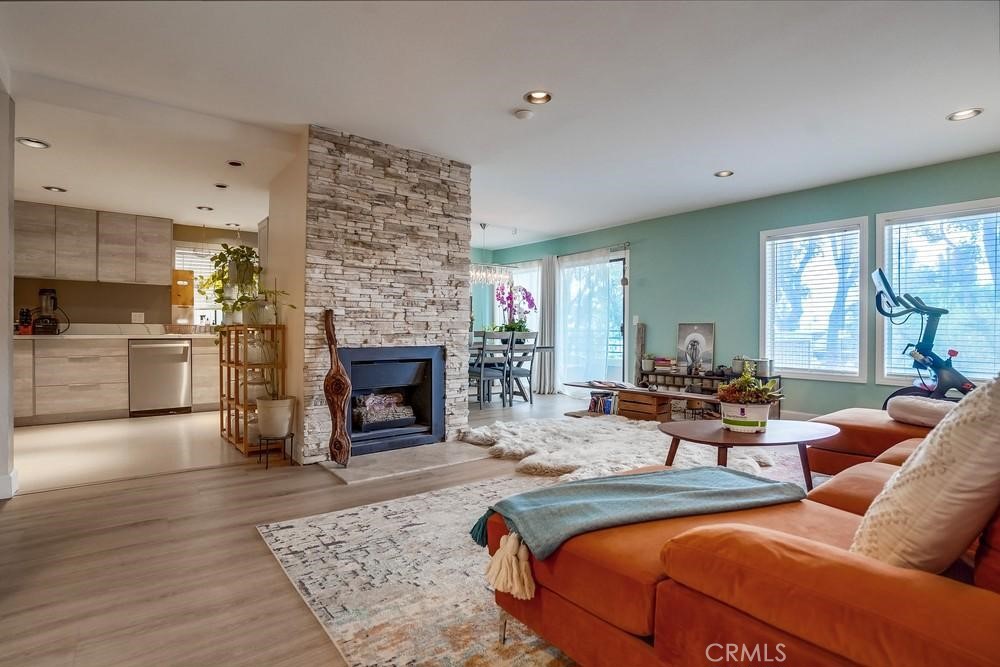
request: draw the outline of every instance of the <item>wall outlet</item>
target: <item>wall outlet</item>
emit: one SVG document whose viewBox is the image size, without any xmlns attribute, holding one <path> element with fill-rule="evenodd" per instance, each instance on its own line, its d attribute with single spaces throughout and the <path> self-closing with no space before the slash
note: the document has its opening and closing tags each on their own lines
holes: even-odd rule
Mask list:
<svg viewBox="0 0 1000 667">
<path fill-rule="evenodd" d="M 131 312 L 131 323 L 136 324 L 144 324 L 144 312 Z"/>
<path fill-rule="evenodd" d="M 632 318 L 632 325 L 635 326 L 639 324 L 640 323 L 639 316 L 637 315 L 633 315 Z"/>
</svg>

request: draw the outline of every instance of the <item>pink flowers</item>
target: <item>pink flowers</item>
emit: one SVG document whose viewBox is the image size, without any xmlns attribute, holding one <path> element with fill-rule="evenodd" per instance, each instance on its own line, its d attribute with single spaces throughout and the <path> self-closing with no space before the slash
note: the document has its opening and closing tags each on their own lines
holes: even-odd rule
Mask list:
<svg viewBox="0 0 1000 667">
<path fill-rule="evenodd" d="M 537 306 L 533 296 L 524 286 L 515 286 L 511 284 L 498 284 L 495 291 L 495 300 L 501 307 L 506 315 L 508 325 L 521 324 L 525 323 L 529 313 L 537 311 Z"/>
</svg>

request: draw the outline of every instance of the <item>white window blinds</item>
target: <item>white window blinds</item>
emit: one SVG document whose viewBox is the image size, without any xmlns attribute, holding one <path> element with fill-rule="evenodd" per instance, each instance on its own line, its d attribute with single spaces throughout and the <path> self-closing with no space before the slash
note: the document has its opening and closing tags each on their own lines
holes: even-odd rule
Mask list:
<svg viewBox="0 0 1000 667">
<path fill-rule="evenodd" d="M 949 348 L 960 352 L 953 364 L 968 378 L 981 380 L 994 377 L 1000 367 L 1000 315 L 998 309 L 1000 270 L 998 231 L 1000 224 L 1000 206 L 992 210 L 956 217 L 938 216 L 934 219 L 891 220 L 883 226 L 883 267 L 897 294 L 909 293 L 922 298 L 928 305 L 949 309 L 949 314 L 942 316 L 935 341 L 935 351 L 944 358 Z M 913 378 L 916 374 L 911 358 L 900 354 L 907 344 L 917 342 L 921 335 L 921 321 L 917 315 L 896 326 L 884 322 L 882 370 L 886 379 Z"/>
<path fill-rule="evenodd" d="M 771 359 L 776 373 L 791 377 L 861 381 L 864 374 L 862 335 L 863 320 L 861 280 L 867 218 L 762 232 L 761 258 L 765 275 L 762 287 L 762 335 L 764 356 Z"/>
</svg>

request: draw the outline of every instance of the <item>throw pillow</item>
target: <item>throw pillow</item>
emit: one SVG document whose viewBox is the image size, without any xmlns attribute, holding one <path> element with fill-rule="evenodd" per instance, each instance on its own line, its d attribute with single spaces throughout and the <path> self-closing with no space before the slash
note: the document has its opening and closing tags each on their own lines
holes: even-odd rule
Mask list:
<svg viewBox="0 0 1000 667">
<path fill-rule="evenodd" d="M 944 570 L 962 554 L 980 533 L 1000 503 L 1000 383 L 996 378 L 979 387 L 966 397 L 937 425 L 891 478 L 866 512 L 849 550 L 897 566 L 938 573 Z"/>
<path fill-rule="evenodd" d="M 899 396 L 889 400 L 887 407 L 887 412 L 892 419 L 899 422 L 933 428 L 958 404 L 954 402 L 918 396 Z"/>
</svg>

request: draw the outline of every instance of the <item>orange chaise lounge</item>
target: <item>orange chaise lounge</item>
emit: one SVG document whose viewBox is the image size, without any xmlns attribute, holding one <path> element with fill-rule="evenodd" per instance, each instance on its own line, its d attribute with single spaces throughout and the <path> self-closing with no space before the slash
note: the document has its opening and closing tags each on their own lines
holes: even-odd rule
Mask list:
<svg viewBox="0 0 1000 667">
<path fill-rule="evenodd" d="M 904 440 L 913 438 L 922 439 L 930 432 L 928 427 L 894 421 L 885 410 L 866 408 L 848 408 L 814 418 L 812 421 L 834 425 L 841 429 L 838 435 L 808 447 L 807 454 L 810 467 L 813 472 L 834 475 L 852 466 L 874 460 L 890 447 Z"/>
<path fill-rule="evenodd" d="M 534 598 L 525 602 L 497 592 L 496 604 L 585 667 L 757 667 L 774 664 L 789 667 L 827 667 L 849 665 L 915 667 L 994 667 L 1000 664 L 1000 511 L 980 539 L 972 581 L 965 583 L 944 576 L 895 567 L 847 551 L 865 510 L 915 444 L 912 440 L 884 451 L 880 461 L 866 462 L 843 471 L 818 487 L 800 502 L 735 512 L 660 520 L 596 531 L 571 538 L 544 561 L 531 560 L 537 590 Z M 493 515 L 488 524 L 489 550 L 494 553 L 507 529 L 500 515 Z"/>
</svg>

